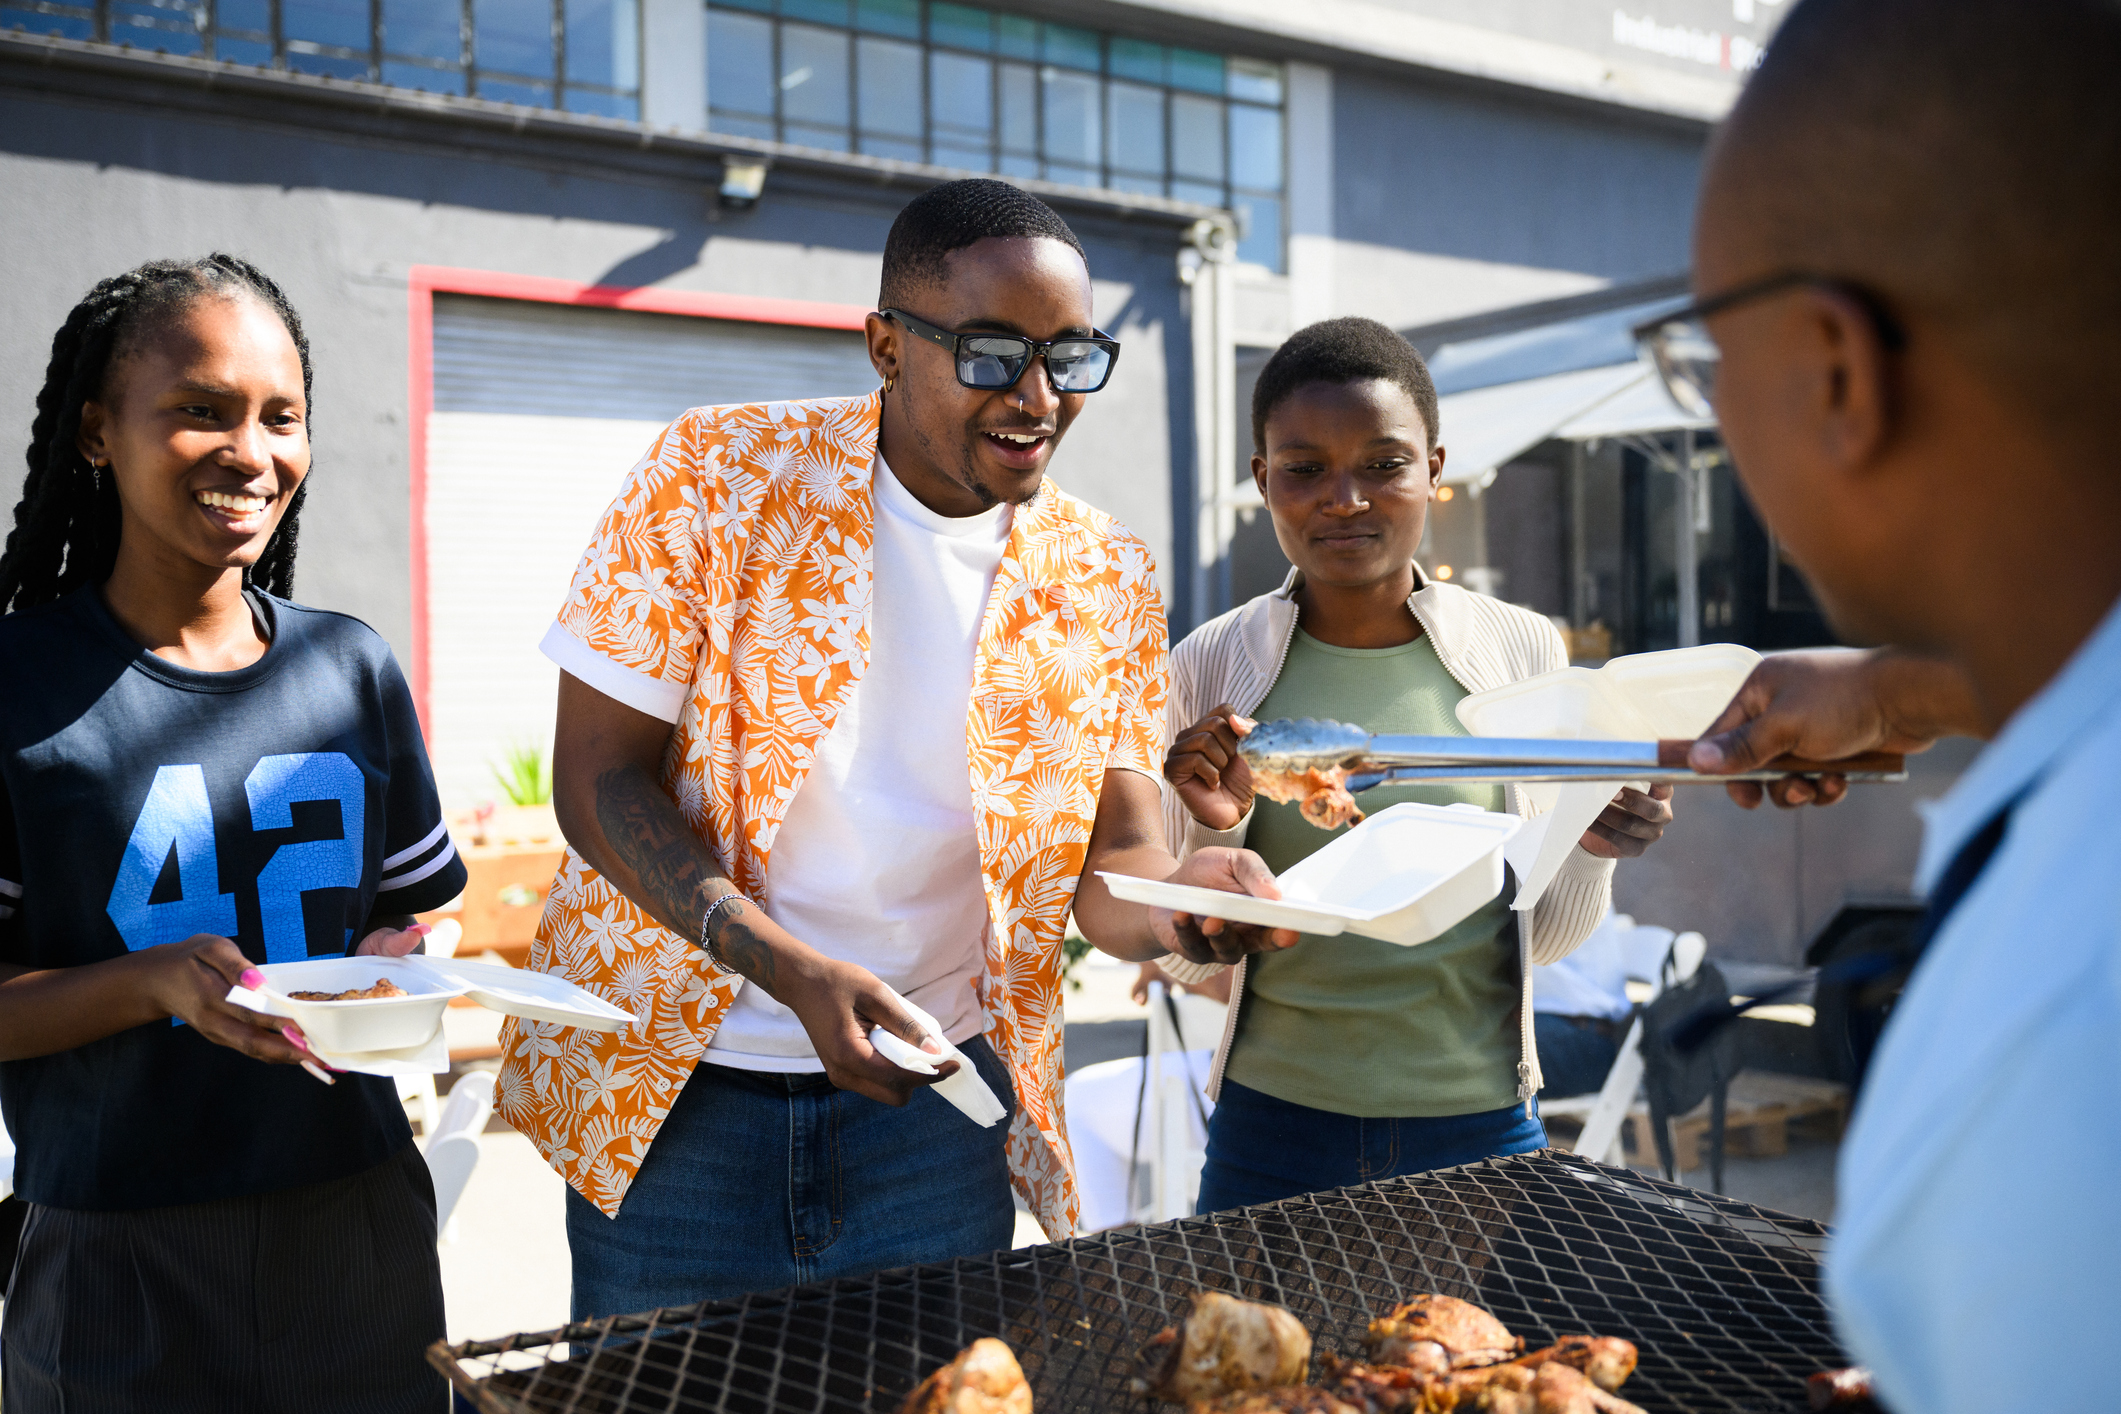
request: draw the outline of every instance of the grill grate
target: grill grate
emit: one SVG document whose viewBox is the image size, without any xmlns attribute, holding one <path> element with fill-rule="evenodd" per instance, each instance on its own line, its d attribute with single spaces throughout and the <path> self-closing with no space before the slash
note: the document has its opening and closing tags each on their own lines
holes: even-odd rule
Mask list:
<svg viewBox="0 0 2121 1414">
<path fill-rule="evenodd" d="M 1018 1353 L 1041 1414 L 1106 1411 L 1152 1414 L 1152 1406 L 1126 1389 L 1138 1348 L 1205 1288 L 1285 1305 L 1313 1331 L 1317 1350 L 1356 1351 L 1368 1319 L 1402 1298 L 1432 1290 L 1482 1304 L 1534 1348 L 1563 1333 L 1626 1336 L 1641 1348 L 1640 1366 L 1621 1394 L 1651 1411 L 1805 1410 L 1807 1374 L 1846 1363 L 1829 1331 L 1817 1284 L 1824 1226 L 1549 1151 L 1153 1226 L 1120 1228 L 1074 1241 L 689 1307 L 430 1351 L 457 1387 L 490 1414 L 761 1414 L 868 1409 L 890 1414 L 917 1380 L 979 1336 L 1000 1336 Z"/>
</svg>

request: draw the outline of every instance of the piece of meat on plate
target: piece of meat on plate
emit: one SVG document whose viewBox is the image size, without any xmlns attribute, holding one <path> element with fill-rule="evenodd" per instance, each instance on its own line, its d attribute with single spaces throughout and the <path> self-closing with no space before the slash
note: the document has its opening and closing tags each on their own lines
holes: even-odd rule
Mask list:
<svg viewBox="0 0 2121 1414">
<path fill-rule="evenodd" d="M 351 989 L 338 992 L 308 991 L 297 991 L 286 994 L 293 1000 L 320 1002 L 386 998 L 401 998 L 410 995 L 387 978 L 379 978 L 373 987 Z"/>
</svg>

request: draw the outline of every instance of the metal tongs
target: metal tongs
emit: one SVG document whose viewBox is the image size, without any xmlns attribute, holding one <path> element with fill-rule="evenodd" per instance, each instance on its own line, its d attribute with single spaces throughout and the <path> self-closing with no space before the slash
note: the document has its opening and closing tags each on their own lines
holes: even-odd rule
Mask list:
<svg viewBox="0 0 2121 1414">
<path fill-rule="evenodd" d="M 1899 782 L 1907 779 L 1902 754 L 1870 753 L 1831 762 L 1783 755 L 1756 771 L 1722 775 L 1699 774 L 1686 765 L 1692 740 L 1627 741 L 1371 734 L 1355 726 L 1325 719 L 1305 718 L 1263 722 L 1241 739 L 1238 750 L 1253 770 L 1283 773 L 1348 768 L 1345 789 L 1358 794 L 1390 781 L 1481 783 L 1516 782 L 1641 781 L 1660 784 L 1772 781 L 1788 776 L 1841 775 L 1851 782 Z"/>
</svg>

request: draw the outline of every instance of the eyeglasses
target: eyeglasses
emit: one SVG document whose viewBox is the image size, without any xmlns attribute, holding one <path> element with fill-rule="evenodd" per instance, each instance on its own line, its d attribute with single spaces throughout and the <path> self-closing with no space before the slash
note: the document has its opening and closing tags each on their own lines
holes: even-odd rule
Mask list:
<svg viewBox="0 0 2121 1414">
<path fill-rule="evenodd" d="M 1713 418 L 1713 396 L 1722 354 L 1706 324 L 1709 316 L 1799 285 L 1832 290 L 1857 302 L 1871 319 L 1883 346 L 1896 353 L 1905 346 L 1906 334 L 1875 295 L 1850 281 L 1804 271 L 1785 271 L 1748 283 L 1636 326 L 1631 332 L 1641 357 L 1656 371 L 1676 405 L 1693 416 Z"/>
<path fill-rule="evenodd" d="M 982 332 L 954 334 L 895 308 L 878 310 L 883 317 L 896 320 L 911 333 L 942 347 L 954 356 L 957 380 L 965 387 L 985 391 L 1007 390 L 1016 384 L 1035 356 L 1042 356 L 1049 377 L 1057 393 L 1091 394 L 1105 387 L 1119 355 L 1120 343 L 1093 329 L 1093 338 L 1071 337 L 1042 342 L 1014 335 Z"/>
</svg>

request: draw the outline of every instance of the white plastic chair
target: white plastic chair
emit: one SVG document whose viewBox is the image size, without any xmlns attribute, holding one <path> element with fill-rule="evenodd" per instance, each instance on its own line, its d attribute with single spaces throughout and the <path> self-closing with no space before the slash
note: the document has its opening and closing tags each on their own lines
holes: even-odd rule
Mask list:
<svg viewBox="0 0 2121 1414">
<path fill-rule="evenodd" d="M 1641 1087 L 1645 1067 L 1640 1050 L 1642 1020 L 1635 1018 L 1595 1099 L 1581 1111 L 1585 1122 L 1573 1152 L 1600 1162 L 1619 1164 L 1625 1163 L 1620 1131 Z M 1671 946 L 1673 980 L 1682 982 L 1694 974 L 1706 954 L 1706 940 L 1700 932 L 1680 933 Z M 1553 1115 L 1578 1112 L 1570 1100 L 1541 1105 L 1542 1114 Z"/>
<path fill-rule="evenodd" d="M 479 1160 L 478 1134 L 482 1133 L 493 1108 L 494 1077 L 490 1072 L 474 1071 L 463 1076 L 452 1089 L 438 1122 L 423 1150 L 435 1190 L 438 1241 L 452 1241 L 454 1211 Z"/>
<path fill-rule="evenodd" d="M 1202 1031 L 1205 1012 L 1224 1008 L 1186 996 L 1175 998 L 1163 982 L 1152 982 L 1148 989 L 1146 1076 L 1138 1119 L 1139 1141 L 1134 1154 L 1148 1182 L 1130 1186 L 1130 1219 L 1139 1222 L 1160 1222 L 1191 1215 L 1205 1164 L 1207 1102 L 1202 1091 L 1208 1076 L 1193 1073 L 1183 1029 L 1189 1025 Z M 1209 1037 L 1192 1037 L 1194 1045 Z"/>
</svg>

